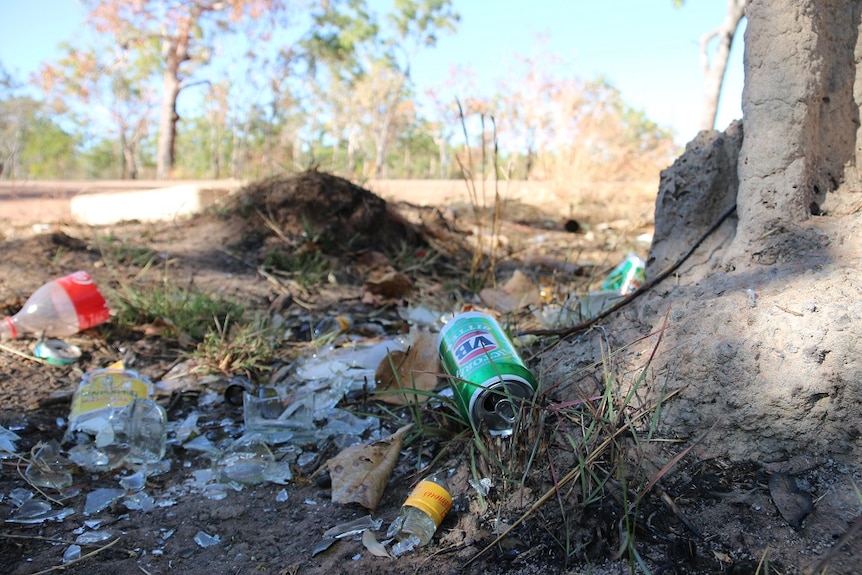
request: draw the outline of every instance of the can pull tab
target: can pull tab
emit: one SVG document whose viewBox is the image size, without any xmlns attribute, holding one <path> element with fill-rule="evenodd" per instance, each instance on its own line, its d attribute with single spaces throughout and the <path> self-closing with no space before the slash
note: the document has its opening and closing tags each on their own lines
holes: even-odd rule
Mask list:
<svg viewBox="0 0 862 575">
<path fill-rule="evenodd" d="M 485 412 L 490 415 L 492 414 L 510 426 L 515 423 L 517 419 L 517 414 L 518 410 L 511 398 L 498 392 L 487 393 L 483 407 Z"/>
<path fill-rule="evenodd" d="M 505 421 L 510 424 L 514 424 L 517 418 L 517 411 L 511 399 L 500 395 L 493 395 L 492 398 L 496 400 L 496 402 L 493 407 L 492 412 Z"/>
</svg>

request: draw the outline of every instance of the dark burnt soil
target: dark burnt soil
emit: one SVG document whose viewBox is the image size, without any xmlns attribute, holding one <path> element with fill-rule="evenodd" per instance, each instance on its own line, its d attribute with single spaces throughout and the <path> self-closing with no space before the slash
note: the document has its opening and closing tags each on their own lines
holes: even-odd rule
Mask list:
<svg viewBox="0 0 862 575">
<path fill-rule="evenodd" d="M 62 567 L 64 552 L 82 532 L 106 531 L 108 539 L 81 548 L 95 555 L 64 567 L 67 574 L 176 573 L 199 575 L 218 573 L 625 573 L 642 562 L 654 573 L 762 573 L 763 533 L 771 533 L 787 556 L 769 560 L 769 573 L 799 573 L 800 557 L 821 555 L 823 549 L 807 549 L 770 499 L 769 476 L 758 464 L 699 459 L 692 452 L 635 504 L 627 476 L 613 477 L 586 502 L 581 480 L 536 504 L 575 464 L 570 421 L 549 416 L 543 425 L 531 423 L 519 442 L 489 441 L 490 451 L 484 456 L 443 407 L 395 408 L 365 397 L 344 399 L 344 406 L 379 417 L 384 430 L 393 431 L 418 413 L 426 433 L 410 435 L 374 517 L 384 520 L 380 540 L 423 464 L 452 471 L 453 509 L 428 547 L 395 560 L 372 556 L 356 535 L 339 541 L 323 553 L 313 553 L 325 530 L 368 513 L 363 508 L 332 503 L 326 475 L 313 473 L 339 449 L 334 443 L 298 446 L 313 456 L 297 460 L 298 450 L 277 452 L 292 466 L 293 478 L 288 484 L 262 483 L 210 500 L 195 483 L 195 473 L 211 468 L 211 458 L 170 441 L 166 456 L 170 470 L 148 478 L 144 490 L 155 499 L 152 510 L 129 510 L 121 501 L 90 517 L 83 514 L 86 496 L 99 487 L 115 488 L 124 469 L 98 476 L 80 473 L 66 493 L 38 493 L 22 478 L 27 456 L 37 443 L 61 438 L 71 394 L 84 372 L 124 358 L 128 366 L 158 381 L 190 354 L 195 344 L 154 329 L 119 330 L 109 323 L 66 340 L 84 351 L 80 361 L 68 367 L 50 367 L 5 350 L 0 356 L 3 401 L 0 423 L 20 435 L 18 457 L 4 460 L 0 477 L 0 518 L 7 521 L 16 509 L 9 494 L 23 488 L 75 511 L 62 521 L 30 525 L 5 522 L 0 530 L 0 573 L 29 574 Z M 88 270 L 108 295 L 125 285 L 168 280 L 232 298 L 263 314 L 283 313 L 290 328 L 273 362 L 275 367 L 289 364 L 307 345 L 311 325 L 325 315 L 349 313 L 356 323 L 375 324 L 389 334 L 409 329 L 397 311 L 410 305 L 451 312 L 470 299 L 471 242 L 478 234 L 466 209 L 391 205 L 356 185 L 321 172 L 254 183 L 213 212 L 182 221 L 153 224 L 129 223 L 95 228 L 61 224 L 45 234 L 9 228 L 0 247 L 0 312 L 15 313 L 29 294 L 45 281 L 79 269 Z M 633 239 L 650 228 L 638 221 L 616 226 L 584 221 L 576 235 L 554 213 L 508 207 L 500 231 L 495 266 L 477 270 L 503 284 L 516 268 L 558 296 L 600 275 L 629 251 L 645 249 Z M 206 382 L 158 396 L 172 422 L 198 411 L 200 432 L 215 442 L 242 434 L 243 408 L 220 399 L 230 378 L 239 374 L 264 385 L 268 372 L 218 373 Z M 403 272 L 413 283 L 409 294 L 395 299 L 365 298 L 364 283 L 382 268 Z M 312 286 L 279 265 L 299 255 L 331 264 Z M 497 545 L 479 555 L 488 542 L 535 505 L 528 517 Z M 539 371 L 543 341 L 535 340 L 524 351 L 532 367 Z M 843 533 L 844 525 L 822 525 L 824 548 Z M 490 492 L 482 497 L 468 481 L 475 476 L 491 478 Z M 194 539 L 200 531 L 220 537 L 217 544 L 203 548 Z M 802 475 L 795 479 L 817 492 L 822 475 Z M 574 399 L 561 390 L 550 391 L 544 401 L 552 404 Z M 6 348 L 28 354 L 33 340 L 9 341 Z M 585 381 L 602 381 L 601 366 L 583 372 Z M 670 461 L 679 447 L 654 452 L 657 460 Z M 506 461 L 510 475 L 502 478 L 494 461 Z M 636 458 L 625 469 L 637 470 Z"/>
</svg>

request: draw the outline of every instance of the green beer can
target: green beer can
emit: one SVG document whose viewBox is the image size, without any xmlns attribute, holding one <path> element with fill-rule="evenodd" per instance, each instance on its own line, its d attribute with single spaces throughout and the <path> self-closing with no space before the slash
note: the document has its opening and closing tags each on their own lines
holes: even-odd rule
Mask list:
<svg viewBox="0 0 862 575">
<path fill-rule="evenodd" d="M 512 434 L 521 401 L 531 398 L 537 386 L 537 382 L 518 354 L 502 328 L 492 316 L 481 312 L 469 311 L 457 315 L 444 326 L 439 335 L 438 344 L 442 366 L 450 376 L 456 402 L 463 415 L 477 427 L 484 423 L 493 436 L 507 436 Z"/>
</svg>

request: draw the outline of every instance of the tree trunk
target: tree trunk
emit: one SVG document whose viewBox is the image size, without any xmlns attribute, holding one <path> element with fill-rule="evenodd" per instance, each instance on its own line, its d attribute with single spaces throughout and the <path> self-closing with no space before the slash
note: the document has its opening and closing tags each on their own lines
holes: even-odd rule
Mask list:
<svg viewBox="0 0 862 575">
<path fill-rule="evenodd" d="M 374 172 L 375 177 L 379 179 L 383 177 L 390 128 L 392 116 L 392 111 L 385 113 L 380 130 L 376 139 L 376 148 Z"/>
<path fill-rule="evenodd" d="M 123 175 L 124 179 L 135 180 L 137 179 L 137 164 L 135 154 L 136 142 L 131 141 L 121 134 L 121 141 L 123 164 Z"/>
<path fill-rule="evenodd" d="M 745 6 L 746 0 L 727 0 L 727 10 L 724 20 L 719 28 L 708 33 L 703 36 L 700 43 L 701 61 L 704 74 L 704 106 L 700 126 L 701 131 L 714 129 L 723 81 L 734 36 L 740 22 L 745 14 Z M 718 38 L 718 45 L 711 65 L 708 52 L 709 44 L 713 38 Z"/>
<path fill-rule="evenodd" d="M 176 129 L 179 117 L 176 111 L 176 105 L 180 89 L 180 82 L 175 71 L 170 71 L 170 65 L 163 75 L 163 90 L 160 110 L 159 129 L 157 145 L 157 157 L 156 178 L 161 180 L 170 178 L 175 159 L 175 151 Z"/>
<path fill-rule="evenodd" d="M 156 174 L 157 179 L 169 179 L 175 162 L 175 145 L 177 124 L 180 118 L 177 113 L 177 99 L 182 88 L 181 81 L 180 66 L 190 59 L 188 50 L 192 23 L 196 22 L 199 14 L 195 13 L 178 23 L 175 36 L 168 35 L 166 24 L 162 28 L 162 41 L 161 50 L 165 67 L 162 84 L 162 98 L 160 110 L 159 130 L 156 159 L 157 163 Z"/>
<path fill-rule="evenodd" d="M 862 3 L 848 0 L 807 0 L 791 3 L 781 3 L 770 0 L 750 0 L 747 10 L 748 25 L 745 37 L 745 60 L 746 80 L 743 92 L 743 112 L 745 132 L 738 164 L 739 190 L 737 204 L 740 219 L 734 245 L 737 254 L 746 253 L 763 264 L 772 261 L 769 244 L 780 241 L 778 236 L 799 233 L 799 224 L 820 212 L 827 193 L 834 191 L 844 182 L 858 183 L 857 167 L 862 159 L 862 152 L 857 144 L 860 139 L 860 104 L 862 100 L 862 72 L 855 54 L 862 53 L 861 29 Z"/>
<path fill-rule="evenodd" d="M 356 167 L 356 150 L 357 146 L 355 133 L 351 130 L 348 135 L 347 152 L 347 171 L 351 176 L 355 175 Z"/>
</svg>

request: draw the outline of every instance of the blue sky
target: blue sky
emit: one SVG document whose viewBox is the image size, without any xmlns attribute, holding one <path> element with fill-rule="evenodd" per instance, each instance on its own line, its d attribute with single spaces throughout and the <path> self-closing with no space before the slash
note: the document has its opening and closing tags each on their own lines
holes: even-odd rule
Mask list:
<svg viewBox="0 0 862 575">
<path fill-rule="evenodd" d="M 547 50 L 564 58 L 572 66 L 571 74 L 588 80 L 603 77 L 620 90 L 627 105 L 644 110 L 650 119 L 674 131 L 677 143 L 683 144 L 695 136 L 701 111 L 703 79 L 699 59 L 699 37 L 718 25 L 723 17 L 726 3 L 720 0 L 688 0 L 682 8 L 675 8 L 670 0 L 454 0 L 462 19 L 456 34 L 441 36 L 437 48 L 420 53 L 413 61 L 412 71 L 418 90 L 444 83 L 453 64 L 473 69 L 476 81 L 492 90 L 499 78 L 503 77 L 517 55 L 537 55 L 537 37 L 544 37 Z M 77 0 L 0 0 L 0 63 L 20 80 L 28 77 L 42 61 L 58 57 L 57 45 L 81 33 L 84 13 Z M 717 121 L 719 130 L 741 115 L 743 31 L 739 31 L 732 51 Z M 372 5 L 383 10 L 392 0 L 370 0 Z"/>
</svg>

